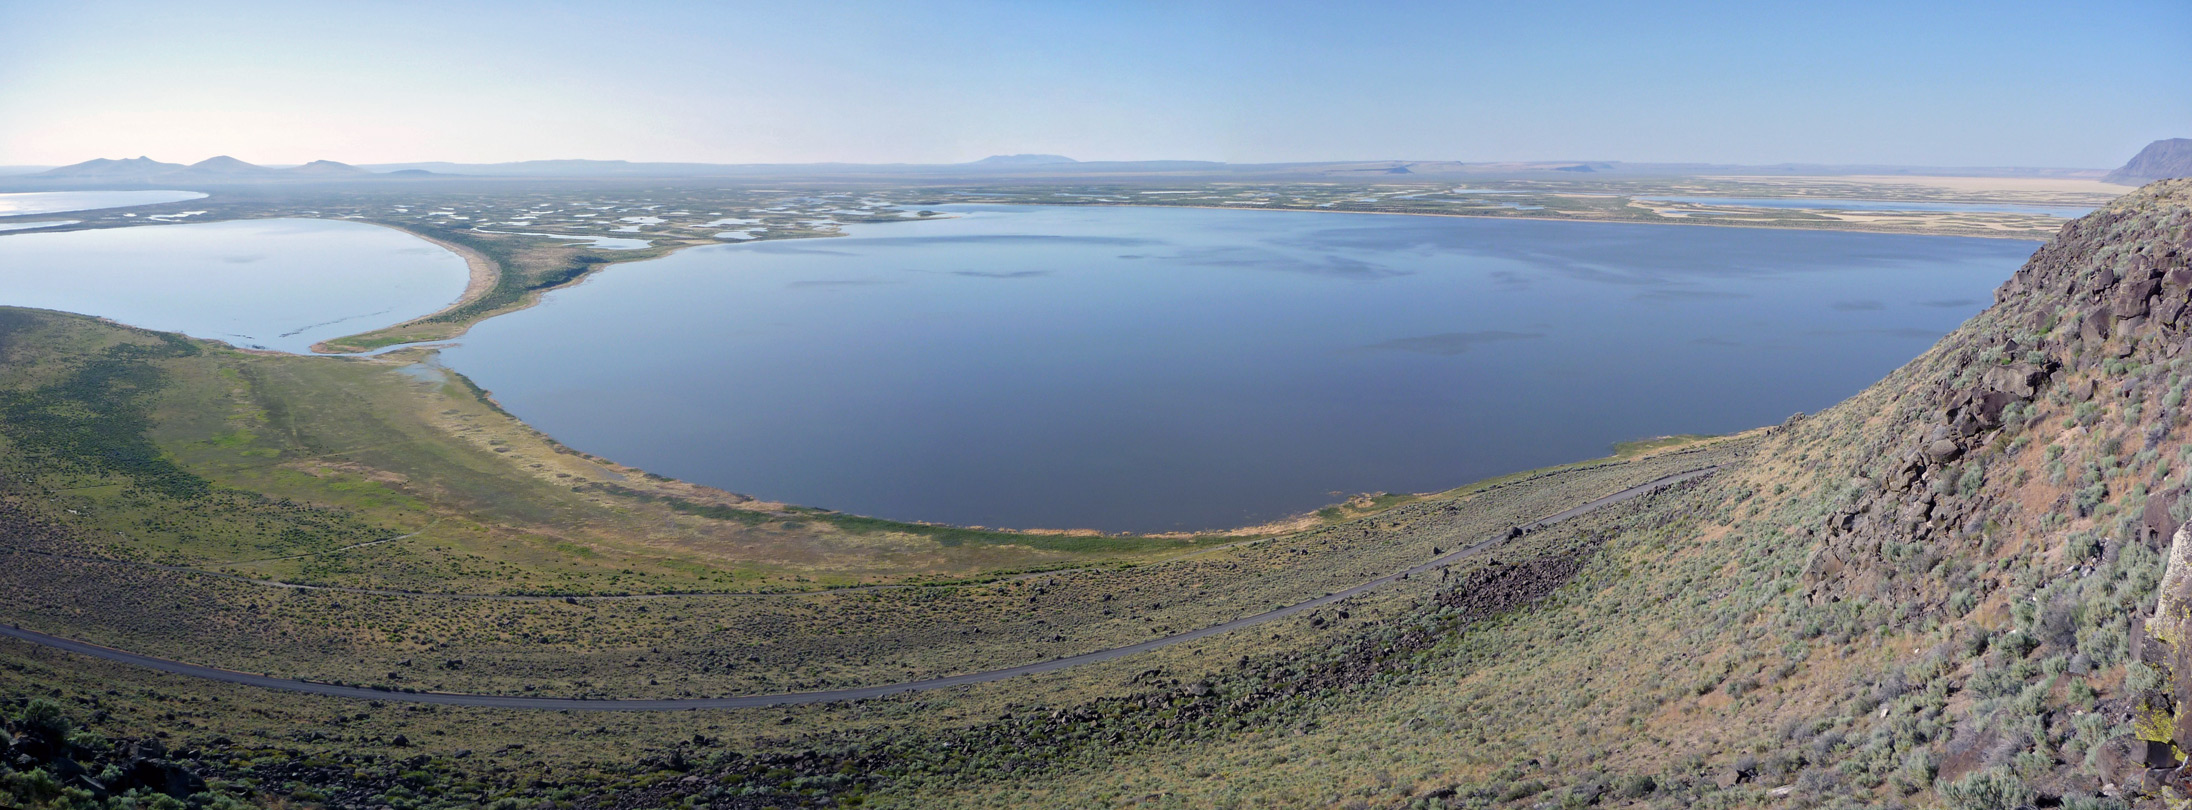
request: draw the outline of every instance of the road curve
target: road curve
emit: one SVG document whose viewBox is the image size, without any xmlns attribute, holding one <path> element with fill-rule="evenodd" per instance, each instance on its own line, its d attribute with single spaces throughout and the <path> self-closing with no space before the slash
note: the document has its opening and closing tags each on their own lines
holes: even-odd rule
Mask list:
<svg viewBox="0 0 2192 810">
<path fill-rule="evenodd" d="M 144 655 L 0 624 L 0 636 L 163 672 L 250 686 L 326 696 L 476 707 L 545 710 L 644 711 L 753 708 L 865 699 L 998 681 L 1116 659 L 1265 623 L 1328 605 L 1390 583 L 1436 569 L 1493 548 L 1507 539 L 1500 536 L 1448 553 L 1418 565 L 1334 593 L 1235 620 L 1133 644 L 1008 668 L 893 684 L 822 691 L 705 698 L 630 699 L 590 699 L 428 692 L 405 692 L 298 680 L 208 667 Z M 1719 469 L 1716 465 L 1671 475 L 1632 487 L 1519 527 L 1531 531 L 1671 486 L 1709 475 Z"/>
</svg>

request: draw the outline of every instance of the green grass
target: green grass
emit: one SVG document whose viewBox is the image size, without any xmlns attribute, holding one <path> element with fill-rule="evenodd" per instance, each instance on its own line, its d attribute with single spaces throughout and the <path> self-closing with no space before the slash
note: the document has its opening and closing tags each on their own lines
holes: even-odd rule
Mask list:
<svg viewBox="0 0 2192 810">
<path fill-rule="evenodd" d="M 1142 559 L 1197 547 L 1198 540 L 1014 533 L 908 523 L 798 508 L 742 508 L 738 496 L 693 487 L 579 453 L 517 422 L 465 376 L 437 368 L 423 376 L 404 371 L 417 353 L 370 359 L 260 355 L 56 314 L 24 312 L 16 318 L 9 386 L 0 385 L 0 432 L 41 485 L 69 491 L 47 510 L 110 553 L 182 564 L 259 560 L 248 574 L 309 582 L 438 591 L 631 592 L 714 590 L 728 586 L 805 588 L 895 581 L 974 581 L 1009 573 Z M 321 558 L 269 561 L 415 532 L 417 538 Z"/>
</svg>

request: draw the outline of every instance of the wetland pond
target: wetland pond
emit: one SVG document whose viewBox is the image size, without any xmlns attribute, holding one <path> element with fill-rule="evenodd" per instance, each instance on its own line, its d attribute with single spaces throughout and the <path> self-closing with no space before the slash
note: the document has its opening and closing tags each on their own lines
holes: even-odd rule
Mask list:
<svg viewBox="0 0 2192 810">
<path fill-rule="evenodd" d="M 1429 492 L 1508 472 L 1606 455 L 1611 443 L 1666 434 L 1736 432 L 1835 404 L 1909 360 L 1976 311 L 2038 246 L 2026 241 L 1810 231 L 1261 211 L 950 205 L 950 220 L 851 226 L 846 237 L 707 246 L 608 270 L 534 308 L 481 323 L 442 359 L 493 392 L 507 409 L 570 446 L 675 477 L 769 499 L 897 519 L 994 526 L 1169 531 L 1241 526 L 1307 511 L 1363 491 Z"/>
<path fill-rule="evenodd" d="M 54 309 L 103 317 L 131 325 L 226 341 L 240 347 L 306 352 L 317 341 L 364 331 L 434 312 L 459 298 L 466 286 L 469 272 L 463 259 L 433 244 L 401 232 L 367 224 L 328 220 L 270 219 L 0 235 L 0 304 Z"/>
</svg>

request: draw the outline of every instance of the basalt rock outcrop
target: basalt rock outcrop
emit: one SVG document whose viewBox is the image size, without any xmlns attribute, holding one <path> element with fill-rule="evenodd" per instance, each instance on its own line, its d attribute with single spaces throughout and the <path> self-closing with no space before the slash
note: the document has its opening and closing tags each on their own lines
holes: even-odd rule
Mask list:
<svg viewBox="0 0 2192 810">
<path fill-rule="evenodd" d="M 2099 788 L 2179 806 L 2192 797 L 2192 771 L 2180 769 L 2192 745 L 2192 530 L 2187 530 L 2181 458 L 2192 458 L 2182 440 L 2187 351 L 2192 348 L 2192 180 L 2158 182 L 2070 224 L 1997 290 L 1993 306 L 1858 399 L 1863 423 L 1822 438 L 1864 445 L 1816 524 L 1788 526 L 1791 534 L 1814 545 L 1804 584 L 1813 603 L 1858 599 L 1887 600 L 1939 619 L 1959 618 L 1951 599 L 1995 588 L 1983 575 L 2001 554 L 2060 555 L 2059 578 L 2083 577 L 2136 543 L 2169 564 L 2157 599 L 2134 624 L 2131 646 L 2137 659 L 2160 674 L 2160 684 L 2109 706 L 2139 733 L 2094 756 L 2105 778 Z M 2050 654 L 2072 655 L 2077 645 L 2065 639 L 2053 642 Z M 1951 580 L 1944 559 L 1965 561 Z"/>
<path fill-rule="evenodd" d="M 1807 577 L 1814 599 L 1838 599 L 1853 592 L 1923 598 L 1917 581 L 1896 584 L 1896 572 L 1882 564 L 1882 545 L 1969 542 L 1990 519 L 2015 520 L 2002 506 L 2000 487 L 1989 487 L 1973 465 L 2000 458 L 2011 435 L 2032 422 L 2036 431 L 2056 429 L 2064 413 L 2116 392 L 2110 364 L 2155 366 L 2192 346 L 2192 182 L 2174 181 L 2156 184 L 2117 204 L 2071 224 L 1995 292 L 1996 304 L 1903 371 L 1914 379 L 1888 381 L 1908 386 L 1895 403 L 1909 417 L 1894 428 L 1873 469 L 1853 479 L 1848 498 L 1818 526 L 1794 527 L 1797 534 L 1821 538 Z M 2169 515 L 2176 493 L 2159 493 L 2144 511 L 2148 540 L 2159 547 L 2178 527 Z M 2148 434 L 2172 431 L 2184 416 L 2175 412 L 2151 414 Z"/>
</svg>

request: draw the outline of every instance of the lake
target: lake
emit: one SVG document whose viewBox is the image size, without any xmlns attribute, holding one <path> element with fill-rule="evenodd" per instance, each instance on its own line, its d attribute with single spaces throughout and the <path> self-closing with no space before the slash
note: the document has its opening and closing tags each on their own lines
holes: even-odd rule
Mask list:
<svg viewBox="0 0 2192 810">
<path fill-rule="evenodd" d="M 71 191 L 0 193 L 0 216 L 32 215 L 127 207 L 184 201 L 205 198 L 208 194 L 191 191 L 163 190 L 144 190 L 140 191 Z"/>
<path fill-rule="evenodd" d="M 1883 234 L 1264 211 L 955 205 L 950 220 L 851 226 L 843 238 L 724 244 L 610 269 L 532 309 L 483 322 L 443 359 L 492 391 L 506 408 L 571 446 L 663 474 L 770 499 L 892 518 L 994 526 L 1153 531 L 1223 528 L 1297 514 L 1363 491 L 1428 492 L 1507 472 L 1605 455 L 1613 442 L 1666 434 L 1736 432 L 1837 403 L 1907 361 L 1975 312 L 2037 246 L 2034 242 Z"/>
<path fill-rule="evenodd" d="M 1899 201 L 1816 198 L 1773 198 L 1682 196 L 1650 196 L 1634 198 L 1640 201 L 1675 202 L 1704 205 L 1762 208 L 1843 211 L 2002 213 L 2016 213 L 2042 215 L 2063 218 L 2077 218 L 2093 211 L 2094 207 L 2007 203 Z"/>
<path fill-rule="evenodd" d="M 101 316 L 132 325 L 221 340 L 243 347 L 306 353 L 314 342 L 372 329 L 434 312 L 457 299 L 466 287 L 469 269 L 460 257 L 406 233 L 362 223 L 325 220 L 272 219 L 39 233 L 34 231 L 0 235 L 0 304 L 46 308 Z"/>
</svg>

